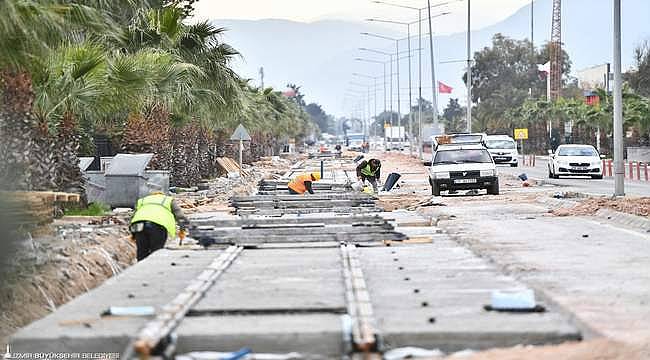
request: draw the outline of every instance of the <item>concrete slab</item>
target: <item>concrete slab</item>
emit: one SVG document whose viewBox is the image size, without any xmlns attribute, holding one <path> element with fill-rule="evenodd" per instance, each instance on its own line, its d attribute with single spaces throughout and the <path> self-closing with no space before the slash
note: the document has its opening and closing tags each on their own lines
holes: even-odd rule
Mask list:
<svg viewBox="0 0 650 360">
<path fill-rule="evenodd" d="M 440 216 L 456 215 L 453 219 L 441 221 L 441 226 L 454 232 L 463 232 L 462 240 L 475 251 L 516 275 L 522 280 L 544 291 L 550 298 L 575 316 L 587 330 L 622 341 L 646 341 L 650 336 L 650 309 L 647 305 L 650 301 L 650 235 L 625 228 L 600 217 L 549 217 L 545 207 L 508 203 L 483 202 L 458 208 L 435 209 Z M 508 219 L 505 227 L 503 219 Z"/>
<path fill-rule="evenodd" d="M 331 314 L 308 314 L 290 315 L 231 316 L 193 317 L 185 319 L 178 330 L 178 353 L 184 353 L 194 351 L 235 351 L 245 347 L 251 348 L 255 353 L 280 353 L 299 352 L 305 359 L 314 358 L 318 359 L 327 358 L 332 359 L 341 357 L 344 352 L 344 348 L 341 315 Z"/>
<path fill-rule="evenodd" d="M 213 312 L 236 313 L 249 311 L 275 313 L 300 312 L 345 312 L 344 284 L 341 274 L 341 262 L 338 248 L 312 249 L 276 249 L 244 251 L 223 277 L 208 292 L 205 298 L 194 307 L 193 312 Z"/>
<path fill-rule="evenodd" d="M 111 306 L 153 306 L 159 308 L 171 300 L 194 278 L 219 255 L 222 251 L 182 251 L 160 250 L 115 277 L 108 280 L 102 285 L 64 305 L 48 316 L 25 327 L 11 337 L 10 342 L 14 352 L 121 352 L 128 343 L 128 337 L 134 334 L 150 317 L 100 317 L 100 314 Z"/>
<path fill-rule="evenodd" d="M 389 248 L 360 248 L 362 263 L 379 328 L 387 347 L 416 346 L 453 351 L 469 348 L 478 349 L 526 344 L 554 343 L 579 338 L 579 331 L 561 315 L 554 312 L 539 314 L 509 314 L 486 312 L 482 306 L 489 303 L 491 290 L 524 286 L 510 277 L 501 275 L 494 267 L 453 242 L 441 240 L 430 244 Z"/>
</svg>

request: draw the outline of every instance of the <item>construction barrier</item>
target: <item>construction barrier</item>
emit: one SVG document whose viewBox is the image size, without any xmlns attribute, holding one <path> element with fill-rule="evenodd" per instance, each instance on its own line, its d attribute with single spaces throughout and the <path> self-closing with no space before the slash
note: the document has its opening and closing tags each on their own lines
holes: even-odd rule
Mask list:
<svg viewBox="0 0 650 360">
<path fill-rule="evenodd" d="M 535 167 L 536 165 L 536 155 L 521 155 L 522 160 L 521 161 L 521 166 L 526 167 Z"/>
<path fill-rule="evenodd" d="M 626 162 L 624 165 L 625 174 L 625 178 L 630 180 L 645 181 L 650 181 L 649 176 L 648 167 L 648 163 L 644 162 L 633 161 L 631 162 Z M 613 159 L 603 159 L 602 162 L 603 172 L 603 176 L 608 177 L 614 176 L 613 165 Z"/>
</svg>

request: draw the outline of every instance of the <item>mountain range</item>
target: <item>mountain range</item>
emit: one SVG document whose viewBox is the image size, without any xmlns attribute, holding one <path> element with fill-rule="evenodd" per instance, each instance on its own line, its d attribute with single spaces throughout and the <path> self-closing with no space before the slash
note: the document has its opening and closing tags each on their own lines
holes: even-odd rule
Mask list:
<svg viewBox="0 0 650 360">
<path fill-rule="evenodd" d="M 264 67 L 265 85 L 283 91 L 288 83 L 300 85 L 307 101 L 320 103 L 326 111 L 337 116 L 349 116 L 354 108 L 350 101 L 350 93 L 360 94 L 368 90 L 350 82 L 374 85 L 374 80 L 352 76 L 355 72 L 378 77 L 377 109 L 383 109 L 383 91 L 381 87 L 383 68 L 381 64 L 355 61 L 359 57 L 381 61 L 388 60 L 384 55 L 360 51 L 360 47 L 379 49 L 388 52 L 395 52 L 395 42 L 361 35 L 362 32 L 376 33 L 398 38 L 406 35 L 375 23 L 329 20 L 305 23 L 274 19 L 256 20 L 252 21 L 220 19 L 212 21 L 215 25 L 228 28 L 223 40 L 237 49 L 242 55 L 233 66 L 242 77 L 253 79 L 253 84 L 260 85 L 259 68 Z M 612 0 L 571 0 L 563 2 L 562 36 L 564 47 L 571 59 L 573 71 L 612 61 Z M 466 53 L 466 33 L 454 33 L 447 35 L 435 35 L 434 40 L 437 79 L 454 88 L 451 95 L 439 95 L 439 107 L 443 108 L 450 97 L 464 99 L 466 92 L 461 79 L 464 72 Z M 636 45 L 650 38 L 650 0 L 627 0 L 623 2 L 622 38 L 623 68 L 633 66 L 633 52 Z M 497 32 L 516 39 L 530 38 L 530 4 L 499 23 L 472 31 L 472 50 L 476 51 L 490 45 L 492 36 Z M 536 0 L 534 6 L 534 39 L 537 47 L 550 39 L 552 0 Z M 423 98 L 431 99 L 431 83 L 428 38 L 424 37 L 422 49 Z M 408 108 L 408 60 L 403 58 L 400 62 L 400 87 L 402 111 Z M 412 41 L 412 79 L 414 104 L 417 94 L 418 40 L 416 36 Z M 397 110 L 397 88 L 395 75 L 394 92 L 394 109 Z M 406 51 L 407 42 L 400 42 L 400 51 Z M 434 33 L 445 31 L 434 27 Z M 417 26 L 411 30 L 417 36 Z M 374 101 L 371 107 L 374 113 Z"/>
</svg>

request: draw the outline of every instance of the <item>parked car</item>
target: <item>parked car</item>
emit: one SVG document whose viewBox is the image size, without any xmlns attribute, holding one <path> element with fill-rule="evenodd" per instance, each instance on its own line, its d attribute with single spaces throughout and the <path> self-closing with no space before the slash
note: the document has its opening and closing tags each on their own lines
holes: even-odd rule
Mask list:
<svg viewBox="0 0 650 360">
<path fill-rule="evenodd" d="M 559 176 L 589 176 L 595 179 L 603 179 L 602 160 L 597 150 L 592 145 L 561 145 L 556 149 L 555 153 L 549 153 L 548 172 L 549 178 L 559 178 Z"/>
<path fill-rule="evenodd" d="M 488 135 L 485 140 L 485 144 L 493 159 L 496 164 L 508 164 L 512 167 L 518 167 L 518 156 L 519 156 L 515 140 L 507 135 Z"/>
<path fill-rule="evenodd" d="M 444 145 L 440 144 L 434 154 L 430 168 L 429 181 L 432 191 L 432 195 L 439 196 L 442 191 L 449 191 L 479 189 L 486 189 L 488 194 L 499 195 L 499 183 L 495 164 L 488 150 L 481 144 L 469 144 L 450 144 Z"/>
</svg>

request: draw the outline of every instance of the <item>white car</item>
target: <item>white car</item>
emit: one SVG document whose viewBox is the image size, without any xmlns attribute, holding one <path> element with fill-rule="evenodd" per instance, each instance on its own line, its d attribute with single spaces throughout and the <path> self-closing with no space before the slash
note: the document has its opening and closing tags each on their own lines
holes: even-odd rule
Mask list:
<svg viewBox="0 0 650 360">
<path fill-rule="evenodd" d="M 560 145 L 555 152 L 549 155 L 548 170 L 549 178 L 559 178 L 559 176 L 589 176 L 595 179 L 603 179 L 602 160 L 597 150 L 592 145 Z"/>
<path fill-rule="evenodd" d="M 492 156 L 495 163 L 500 164 L 508 164 L 512 167 L 518 167 L 518 156 L 519 156 L 515 140 L 507 135 L 488 135 L 485 140 L 485 145 Z"/>
<path fill-rule="evenodd" d="M 473 189 L 486 189 L 488 194 L 495 195 L 499 195 L 499 183 L 495 164 L 486 148 L 479 144 L 450 144 L 446 145 L 439 145 L 437 150 L 435 151 L 430 169 L 429 181 L 432 189 L 432 195 L 440 196 L 441 191 L 472 190 Z"/>
</svg>

